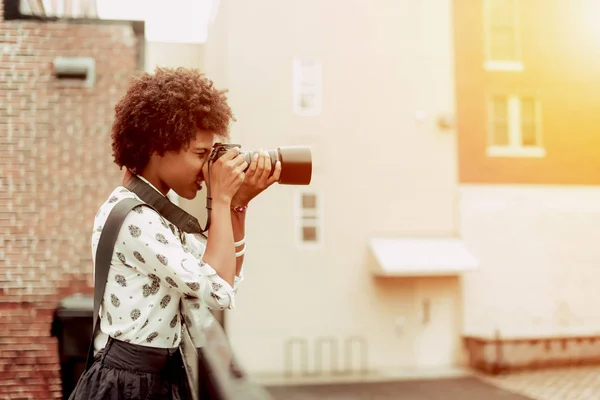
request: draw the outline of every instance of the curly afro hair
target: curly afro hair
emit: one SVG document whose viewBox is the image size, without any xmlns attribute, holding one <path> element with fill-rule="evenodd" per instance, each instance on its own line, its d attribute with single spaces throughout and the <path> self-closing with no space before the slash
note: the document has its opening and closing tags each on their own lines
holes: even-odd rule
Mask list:
<svg viewBox="0 0 600 400">
<path fill-rule="evenodd" d="M 206 130 L 224 138 L 229 138 L 229 122 L 235 119 L 225 97 L 226 90 L 218 90 L 213 86 L 213 82 L 197 70 L 181 68 L 174 69 L 166 68 L 157 68 L 154 74 L 143 73 L 134 78 L 127 92 L 114 108 L 116 112 L 111 133 L 114 162 L 121 167 L 125 167 L 135 173 L 139 173 L 147 164 L 153 152 L 162 155 L 169 150 L 177 152 L 186 148 L 196 136 L 198 129 Z"/>
</svg>

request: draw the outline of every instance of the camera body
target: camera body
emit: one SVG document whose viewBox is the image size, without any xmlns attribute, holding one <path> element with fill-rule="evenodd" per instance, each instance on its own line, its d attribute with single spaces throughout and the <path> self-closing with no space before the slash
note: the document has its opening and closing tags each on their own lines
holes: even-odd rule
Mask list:
<svg viewBox="0 0 600 400">
<path fill-rule="evenodd" d="M 312 177 L 312 157 L 310 148 L 302 146 L 290 146 L 267 150 L 270 157 L 272 174 L 274 172 L 277 161 L 281 161 L 281 173 L 279 181 L 280 184 L 302 185 L 309 185 Z M 241 148 L 240 144 L 215 143 L 209 158 L 209 162 L 215 161 L 232 148 Z M 257 151 L 241 151 L 245 158 L 249 166 L 253 156 Z"/>
</svg>

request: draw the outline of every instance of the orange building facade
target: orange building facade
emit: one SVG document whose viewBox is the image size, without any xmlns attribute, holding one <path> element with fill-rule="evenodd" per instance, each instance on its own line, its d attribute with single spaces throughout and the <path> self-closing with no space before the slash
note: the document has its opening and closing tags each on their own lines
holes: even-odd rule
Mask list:
<svg viewBox="0 0 600 400">
<path fill-rule="evenodd" d="M 456 99 L 459 167 L 459 179 L 462 184 L 492 183 L 517 184 L 600 185 L 600 22 L 600 2 L 591 0 L 454 0 L 454 28 Z"/>
</svg>

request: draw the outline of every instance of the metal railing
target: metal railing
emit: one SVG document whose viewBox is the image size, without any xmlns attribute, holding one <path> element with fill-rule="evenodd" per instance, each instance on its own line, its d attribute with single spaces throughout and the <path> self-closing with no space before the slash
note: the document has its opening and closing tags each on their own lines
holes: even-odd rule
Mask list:
<svg viewBox="0 0 600 400">
<path fill-rule="evenodd" d="M 218 400 L 268 400 L 273 399 L 266 390 L 249 378 L 237 362 L 223 329 L 210 311 L 196 299 L 185 298 L 181 300 L 182 326 L 182 342 L 181 346 L 188 383 L 193 400 L 199 400 L 208 398 Z"/>
</svg>

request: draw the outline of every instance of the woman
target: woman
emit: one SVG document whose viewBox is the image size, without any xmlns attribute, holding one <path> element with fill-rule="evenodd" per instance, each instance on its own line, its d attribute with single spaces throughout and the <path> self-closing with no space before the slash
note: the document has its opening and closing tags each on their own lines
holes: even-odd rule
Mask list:
<svg viewBox="0 0 600 400">
<path fill-rule="evenodd" d="M 196 298 L 211 309 L 233 308 L 236 288 L 242 277 L 242 266 L 245 243 L 244 221 L 248 202 L 279 179 L 281 167 L 278 162 L 272 175 L 269 157 L 265 152 L 254 156 L 249 166 L 237 149 L 232 149 L 210 164 L 210 185 L 212 201 L 211 224 L 205 247 L 193 234 L 186 232 L 149 206 L 140 205 L 127 215 L 116 239 L 100 312 L 100 331 L 109 337 L 106 346 L 95 355 L 93 364 L 82 376 L 70 399 L 185 399 L 183 364 L 178 349 L 181 338 L 181 317 L 179 313 L 179 303 L 182 296 Z M 144 74 L 134 79 L 128 91 L 115 108 L 116 114 L 112 130 L 112 149 L 116 164 L 127 169 L 126 173 L 164 197 L 171 190 L 184 198 L 193 200 L 208 175 L 208 159 L 213 145 L 220 138 L 228 138 L 228 126 L 233 117 L 223 92 L 214 88 L 212 82 L 197 71 L 184 69 L 158 69 L 154 75 Z M 102 229 L 112 208 L 123 199 L 139 196 L 125 186 L 116 188 L 100 208 L 94 222 L 92 249 L 94 260 Z"/>
</svg>

